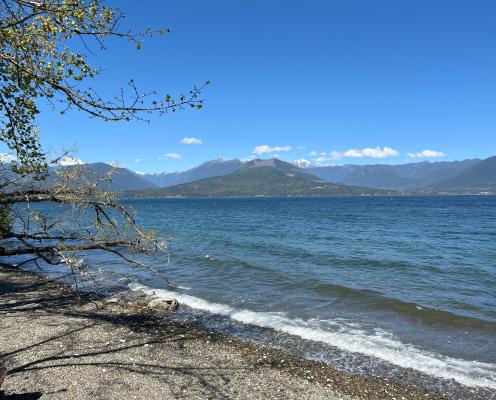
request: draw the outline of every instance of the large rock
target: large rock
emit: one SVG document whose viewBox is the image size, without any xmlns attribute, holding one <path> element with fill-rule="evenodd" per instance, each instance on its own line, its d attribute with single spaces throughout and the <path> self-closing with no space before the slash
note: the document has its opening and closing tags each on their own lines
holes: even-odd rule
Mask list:
<svg viewBox="0 0 496 400">
<path fill-rule="evenodd" d="M 104 301 L 110 306 L 116 306 L 133 313 L 155 313 L 153 314 L 175 311 L 178 307 L 178 302 L 174 299 L 149 299 L 144 291 L 124 291 L 114 295 Z"/>
<path fill-rule="evenodd" d="M 168 300 L 162 299 L 152 299 L 148 304 L 148 308 L 153 311 L 156 312 L 163 312 L 174 311 L 178 308 L 178 304 L 177 300 L 173 299 Z"/>
</svg>

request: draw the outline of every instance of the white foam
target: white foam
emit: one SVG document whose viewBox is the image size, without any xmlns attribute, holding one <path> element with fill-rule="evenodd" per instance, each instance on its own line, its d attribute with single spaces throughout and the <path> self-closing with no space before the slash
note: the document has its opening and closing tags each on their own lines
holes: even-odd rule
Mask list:
<svg viewBox="0 0 496 400">
<path fill-rule="evenodd" d="M 257 312 L 245 309 L 237 309 L 230 306 L 212 302 L 186 294 L 159 289 L 154 289 L 138 284 L 131 284 L 130 289 L 135 290 L 142 290 L 152 296 L 170 298 L 176 298 L 180 304 L 186 305 L 192 308 L 226 316 L 240 322 L 273 329 L 309 340 L 325 343 L 344 350 L 379 358 L 404 368 L 412 368 L 427 374 L 447 379 L 453 379 L 463 385 L 485 387 L 496 389 L 496 364 L 452 358 L 424 350 L 412 345 L 403 343 L 387 332 L 377 329 L 373 332 L 367 332 L 355 324 L 351 325 L 339 320 L 326 321 L 294 319 L 287 318 L 282 313 L 264 312 Z M 336 330 L 322 330 L 322 322 Z"/>
</svg>

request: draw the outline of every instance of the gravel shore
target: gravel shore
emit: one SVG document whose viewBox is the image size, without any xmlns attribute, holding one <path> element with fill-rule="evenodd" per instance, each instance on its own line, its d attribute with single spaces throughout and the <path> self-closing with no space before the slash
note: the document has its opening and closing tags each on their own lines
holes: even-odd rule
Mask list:
<svg viewBox="0 0 496 400">
<path fill-rule="evenodd" d="M 8 371 L 3 387 L 5 399 L 277 399 L 378 399 L 443 399 L 442 394 L 428 393 L 419 388 L 405 387 L 398 383 L 339 372 L 325 364 L 306 360 L 281 351 L 263 348 L 222 335 L 215 334 L 191 324 L 122 310 L 107 305 L 91 293 L 76 294 L 69 286 L 53 282 L 41 276 L 0 265 L 0 356 L 6 363 Z"/>
</svg>

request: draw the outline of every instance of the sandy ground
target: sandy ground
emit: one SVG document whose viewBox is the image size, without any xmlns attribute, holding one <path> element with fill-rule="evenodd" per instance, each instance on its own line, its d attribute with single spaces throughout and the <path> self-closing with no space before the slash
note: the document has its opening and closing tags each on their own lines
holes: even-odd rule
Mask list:
<svg viewBox="0 0 496 400">
<path fill-rule="evenodd" d="M 0 357 L 6 362 L 8 373 L 2 388 L 6 399 L 281 399 L 434 399 L 442 397 L 383 380 L 360 377 L 339 372 L 324 364 L 305 360 L 280 351 L 267 349 L 238 341 L 228 336 L 217 335 L 189 324 L 167 320 L 158 317 L 134 314 L 109 308 L 93 295 L 83 294 L 78 304 L 74 292 L 69 287 L 52 282 L 38 275 L 0 266 Z"/>
</svg>

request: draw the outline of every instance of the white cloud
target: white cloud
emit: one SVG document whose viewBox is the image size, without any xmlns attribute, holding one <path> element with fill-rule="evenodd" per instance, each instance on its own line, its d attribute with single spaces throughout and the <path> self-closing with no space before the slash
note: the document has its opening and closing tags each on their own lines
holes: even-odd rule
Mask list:
<svg viewBox="0 0 496 400">
<path fill-rule="evenodd" d="M 69 156 L 63 156 L 58 160 L 57 164 L 63 166 L 81 165 L 85 164 L 81 159 Z"/>
<path fill-rule="evenodd" d="M 5 153 L 0 153 L 0 163 L 8 163 L 15 162 L 17 159 L 14 155 Z"/>
<path fill-rule="evenodd" d="M 140 171 L 136 171 L 134 172 L 138 175 L 142 175 L 141 176 L 145 175 L 145 173 Z"/>
<path fill-rule="evenodd" d="M 360 158 L 364 157 L 364 153 L 362 153 L 362 151 L 358 149 L 350 149 L 341 153 L 341 157 Z"/>
<path fill-rule="evenodd" d="M 179 141 L 183 144 L 190 145 L 198 145 L 203 143 L 201 139 L 193 137 L 185 137 Z"/>
<path fill-rule="evenodd" d="M 386 147 L 381 148 L 378 146 L 374 148 L 351 149 L 344 151 L 331 151 L 329 154 L 331 159 L 338 160 L 345 157 L 354 158 L 362 158 L 366 157 L 375 158 L 384 158 L 396 156 L 401 155 L 398 151 L 390 147 L 384 146 Z"/>
<path fill-rule="evenodd" d="M 447 155 L 446 154 L 440 151 L 430 150 L 431 149 L 427 149 L 420 152 L 414 153 L 408 153 L 408 156 L 412 158 L 429 158 L 444 157 Z"/>
<path fill-rule="evenodd" d="M 165 156 L 161 158 L 163 159 L 165 158 L 180 159 L 182 157 L 179 153 L 173 152 L 169 153 L 168 153 L 164 155 Z"/>
<path fill-rule="evenodd" d="M 396 150 L 392 148 L 386 146 L 381 149 L 380 147 L 372 148 L 368 148 L 362 149 L 362 153 L 363 153 L 365 157 L 380 158 L 384 158 L 398 156 L 401 154 Z"/>
<path fill-rule="evenodd" d="M 309 155 L 312 156 L 316 156 L 319 154 L 314 150 L 310 152 Z"/>
<path fill-rule="evenodd" d="M 287 145 L 285 146 L 276 146 L 272 147 L 267 145 L 261 145 L 255 147 L 252 152 L 254 154 L 260 155 L 262 154 L 278 152 L 283 151 L 289 151 L 293 148 L 292 147 Z"/>
<path fill-rule="evenodd" d="M 133 161 L 136 163 L 140 162 L 143 160 L 140 158 L 138 158 Z"/>
</svg>

